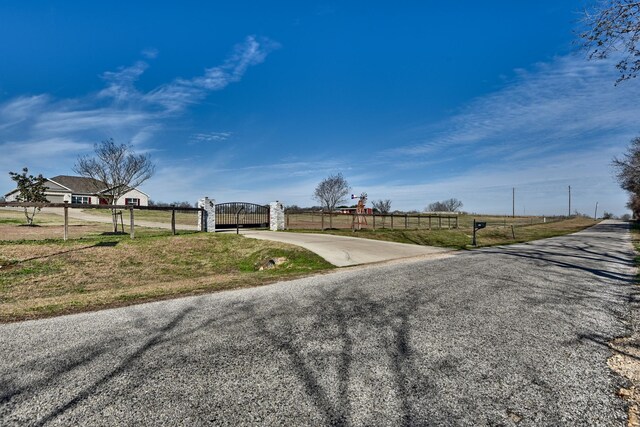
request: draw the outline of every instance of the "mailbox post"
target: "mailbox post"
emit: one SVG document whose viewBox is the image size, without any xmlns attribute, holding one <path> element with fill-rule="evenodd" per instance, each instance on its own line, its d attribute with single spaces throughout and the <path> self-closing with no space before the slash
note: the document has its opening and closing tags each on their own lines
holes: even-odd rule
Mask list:
<svg viewBox="0 0 640 427">
<path fill-rule="evenodd" d="M 474 219 L 473 222 L 473 243 L 472 241 L 473 246 L 477 246 L 476 235 L 477 231 L 486 227 L 486 222 L 481 222 Z"/>
</svg>

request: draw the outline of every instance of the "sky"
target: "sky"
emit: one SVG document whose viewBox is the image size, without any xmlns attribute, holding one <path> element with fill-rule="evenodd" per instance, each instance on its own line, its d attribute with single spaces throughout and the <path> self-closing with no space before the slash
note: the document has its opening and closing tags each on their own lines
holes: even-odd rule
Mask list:
<svg viewBox="0 0 640 427">
<path fill-rule="evenodd" d="M 516 215 L 567 215 L 569 185 L 572 211 L 593 215 L 595 207 L 619 215 L 626 213 L 627 195 L 618 187 L 610 164 L 640 132 L 640 79 L 616 84 L 615 60 L 589 61 L 576 41 L 586 0 L 485 0 L 380 2 L 280 1 L 83 2 L 79 1 L 0 2 L 0 135 L 0 194 L 14 189 L 8 173 L 27 167 L 32 174 L 71 175 L 78 156 L 91 155 L 95 144 L 108 138 L 131 145 L 136 153 L 148 153 L 157 167 L 155 175 L 140 187 L 153 201 L 195 201 L 207 195 L 218 202 L 241 201 L 306 206 L 319 205 L 312 197 L 316 185 L 329 175 L 342 173 L 356 195 L 366 191 L 370 200 L 391 199 L 393 210 L 422 210 L 431 202 L 457 197 L 467 212 L 511 215 L 514 187 Z"/>
</svg>

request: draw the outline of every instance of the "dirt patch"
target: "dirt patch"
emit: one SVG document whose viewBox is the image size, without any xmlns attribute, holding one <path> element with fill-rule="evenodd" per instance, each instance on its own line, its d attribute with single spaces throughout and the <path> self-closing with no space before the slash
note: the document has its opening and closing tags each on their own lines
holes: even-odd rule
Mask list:
<svg viewBox="0 0 640 427">
<path fill-rule="evenodd" d="M 640 427 L 640 302 L 637 297 L 632 299 L 631 306 L 631 335 L 613 340 L 609 343 L 609 347 L 614 351 L 614 355 L 608 359 L 608 366 L 617 374 L 628 380 L 629 384 L 629 388 L 623 388 L 618 391 L 618 395 L 629 404 L 628 415 L 628 426 L 636 427 Z M 632 226 L 632 241 L 637 254 L 640 253 L 640 228 L 637 223 Z M 636 255 L 635 261 L 636 267 L 640 264 L 640 255 Z M 640 278 L 636 272 L 636 286 L 640 285 Z"/>
<path fill-rule="evenodd" d="M 628 422 L 628 426 L 633 427 L 640 427 L 640 334 L 636 332 L 631 337 L 627 337 L 614 340 L 608 345 L 617 353 L 608 359 L 608 366 L 615 372 L 630 381 L 630 387 L 620 389 L 618 395 L 629 403 Z"/>
<path fill-rule="evenodd" d="M 30 240 L 62 239 L 64 235 L 64 229 L 63 225 L 45 225 L 33 227 L 9 225 L 0 225 L 0 239 L 9 241 Z M 71 239 L 100 234 L 109 230 L 109 225 L 94 224 L 89 225 L 72 225 L 68 226 L 68 237 Z"/>
</svg>

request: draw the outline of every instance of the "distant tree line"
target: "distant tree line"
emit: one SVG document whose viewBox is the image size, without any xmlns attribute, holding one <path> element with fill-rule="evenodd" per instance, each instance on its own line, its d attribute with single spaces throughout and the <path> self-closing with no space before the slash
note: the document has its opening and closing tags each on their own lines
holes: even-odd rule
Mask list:
<svg viewBox="0 0 640 427">
<path fill-rule="evenodd" d="M 190 208 L 195 207 L 195 205 L 187 201 L 177 202 L 165 202 L 159 201 L 149 200 L 149 206 L 158 207 L 169 207 L 186 208 Z"/>
<path fill-rule="evenodd" d="M 455 198 L 451 198 L 446 200 L 434 202 L 428 205 L 425 211 L 430 212 L 455 212 L 459 210 L 463 205 L 462 201 Z"/>
</svg>

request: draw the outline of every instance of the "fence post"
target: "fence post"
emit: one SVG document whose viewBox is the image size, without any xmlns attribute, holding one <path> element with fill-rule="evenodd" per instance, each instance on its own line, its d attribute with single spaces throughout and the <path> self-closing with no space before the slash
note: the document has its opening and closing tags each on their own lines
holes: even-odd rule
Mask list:
<svg viewBox="0 0 640 427">
<path fill-rule="evenodd" d="M 324 230 L 325 229 L 324 224 L 324 211 L 321 211 L 321 230 Z"/>
<path fill-rule="evenodd" d="M 442 219 L 441 215 L 438 215 L 438 229 L 442 229 L 441 220 Z"/>
<path fill-rule="evenodd" d="M 409 215 L 405 214 L 405 229 L 409 228 L 408 227 L 408 216 Z"/>
<path fill-rule="evenodd" d="M 375 232 L 376 227 L 375 222 L 375 213 L 373 213 L 372 216 L 372 221 L 373 229 Z"/>
<path fill-rule="evenodd" d="M 455 221 L 455 228 L 458 229 L 459 227 L 458 220 L 458 216 L 456 216 Z"/>
<path fill-rule="evenodd" d="M 64 240 L 65 242 L 68 238 L 68 201 L 65 200 L 64 203 L 65 203 L 64 210 Z"/>
<path fill-rule="evenodd" d="M 448 229 L 451 229 L 451 218 L 449 215 L 448 220 Z"/>
<path fill-rule="evenodd" d="M 130 238 L 133 239 L 134 239 L 135 235 L 134 228 L 134 211 L 133 207 L 130 207 Z"/>
<path fill-rule="evenodd" d="M 175 209 L 172 209 L 171 224 L 172 234 L 175 235 L 176 235 L 176 221 L 175 217 L 176 213 Z"/>
<path fill-rule="evenodd" d="M 391 228 L 393 231 L 394 227 L 394 222 L 393 220 L 394 216 L 395 215 L 391 214 Z"/>
<path fill-rule="evenodd" d="M 430 214 L 428 217 L 428 229 L 431 230 L 431 222 L 432 218 Z"/>
<path fill-rule="evenodd" d="M 420 219 L 421 215 L 419 213 L 417 217 L 418 218 L 418 222 L 417 229 L 420 229 Z"/>
</svg>

